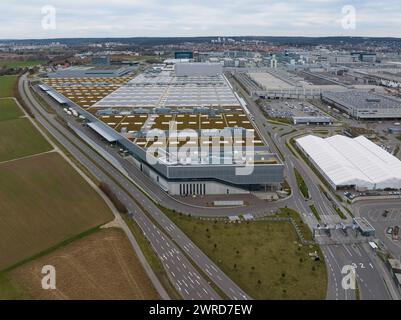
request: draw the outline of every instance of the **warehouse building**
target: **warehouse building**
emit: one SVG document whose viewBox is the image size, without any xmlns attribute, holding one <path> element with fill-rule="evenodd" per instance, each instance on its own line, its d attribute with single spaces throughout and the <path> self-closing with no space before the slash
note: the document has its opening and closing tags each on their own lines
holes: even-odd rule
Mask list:
<svg viewBox="0 0 401 320">
<path fill-rule="evenodd" d="M 50 78 L 76 78 L 97 77 L 101 78 L 106 77 L 120 77 L 126 75 L 134 70 L 135 70 L 135 66 L 108 65 L 107 65 L 90 65 L 86 66 L 75 66 L 63 69 L 60 69 L 47 75 Z"/>
<path fill-rule="evenodd" d="M 194 57 L 194 55 L 192 51 L 176 51 L 174 55 L 175 59 L 193 59 Z"/>
<path fill-rule="evenodd" d="M 393 189 L 401 189 L 401 161 L 366 138 L 362 136 L 355 138 L 349 138 L 341 135 L 337 135 L 327 138 L 323 138 L 311 135 L 296 139 L 296 144 L 327 181 L 333 189 L 354 189 L 359 191 Z"/>
<path fill-rule="evenodd" d="M 217 76 L 222 74 L 223 72 L 223 65 L 219 63 L 179 63 L 175 65 L 175 72 L 176 76 L 180 77 L 189 76 Z"/>
<path fill-rule="evenodd" d="M 238 101 L 226 81 L 222 74 L 215 74 L 216 70 L 213 69 L 212 75 L 199 75 L 199 69 L 197 66 L 193 74 L 188 73 L 190 69 L 187 69 L 186 76 L 176 76 L 174 71 L 155 71 L 144 73 L 136 77 L 94 105 L 97 108 L 102 107 L 117 108 L 115 107 L 145 108 L 149 108 L 202 107 L 213 107 L 235 106 L 241 108 Z M 176 69 L 180 65 L 188 65 L 185 63 L 175 65 Z"/>
<path fill-rule="evenodd" d="M 324 92 L 322 95 L 322 100 L 356 119 L 394 119 L 401 118 L 401 100 L 382 94 L 371 92 L 367 92 L 355 90 L 348 90 L 350 91 L 336 92 Z"/>
</svg>

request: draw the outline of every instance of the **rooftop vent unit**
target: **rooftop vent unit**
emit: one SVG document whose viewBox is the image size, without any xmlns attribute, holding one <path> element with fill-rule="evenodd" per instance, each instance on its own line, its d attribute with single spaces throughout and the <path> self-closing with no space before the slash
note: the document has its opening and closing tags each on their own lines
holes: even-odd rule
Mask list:
<svg viewBox="0 0 401 320">
<path fill-rule="evenodd" d="M 170 109 L 172 108 L 167 108 L 159 107 L 161 108 L 156 108 L 152 109 L 154 110 L 154 113 L 159 114 L 170 114 L 172 110 Z"/>
<path fill-rule="evenodd" d="M 149 110 L 144 108 L 133 108 L 132 111 L 133 114 L 147 114 Z"/>
<path fill-rule="evenodd" d="M 180 114 L 189 114 L 193 112 L 193 111 L 192 109 L 184 108 L 183 109 L 179 109 L 176 111 Z"/>
</svg>

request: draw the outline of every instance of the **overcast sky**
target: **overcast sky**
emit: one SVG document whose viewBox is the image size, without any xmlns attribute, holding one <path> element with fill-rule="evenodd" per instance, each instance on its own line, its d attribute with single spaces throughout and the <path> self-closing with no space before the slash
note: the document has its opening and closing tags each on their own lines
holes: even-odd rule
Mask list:
<svg viewBox="0 0 401 320">
<path fill-rule="evenodd" d="M 220 36 L 224 35 L 309 36 L 390 36 L 401 37 L 401 0 L 357 0 L 353 1 L 333 0 L 185 0 L 50 0 L 43 1 L 20 0 L 0 0 L 0 39 L 80 37 L 124 37 L 147 36 Z M 44 17 L 41 10 L 45 6 L 53 6 L 56 10 L 56 28 L 44 29 L 41 24 Z M 345 5 L 351 5 L 355 8 L 356 18 L 355 29 L 348 18 L 343 19 L 344 15 L 342 10 Z M 44 19 L 47 27 L 50 20 Z M 346 28 L 342 28 L 345 21 Z"/>
</svg>

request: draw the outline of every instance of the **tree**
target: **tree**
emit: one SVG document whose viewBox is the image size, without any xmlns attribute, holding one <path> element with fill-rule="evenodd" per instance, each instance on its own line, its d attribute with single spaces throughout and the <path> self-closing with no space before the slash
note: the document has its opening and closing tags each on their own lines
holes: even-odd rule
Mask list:
<svg viewBox="0 0 401 320">
<path fill-rule="evenodd" d="M 128 210 L 124 203 L 120 200 L 112 190 L 109 185 L 104 182 L 100 182 L 99 185 L 99 187 L 103 192 L 111 201 L 116 208 L 120 213 L 128 213 Z"/>
</svg>

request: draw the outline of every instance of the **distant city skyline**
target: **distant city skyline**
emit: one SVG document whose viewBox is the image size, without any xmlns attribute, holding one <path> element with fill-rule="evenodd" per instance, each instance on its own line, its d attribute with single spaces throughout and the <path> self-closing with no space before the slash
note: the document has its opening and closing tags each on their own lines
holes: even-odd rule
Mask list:
<svg viewBox="0 0 401 320">
<path fill-rule="evenodd" d="M 363 1 L 325 0 L 305 0 L 301 1 L 291 0 L 250 0 L 246 1 L 230 0 L 213 1 L 209 0 L 113 0 L 87 0 L 83 1 L 69 0 L 39 1 L 35 2 L 24 0 L 15 1 L 3 0 L 0 4 L 1 18 L 0 39 L 34 39 L 88 37 L 142 37 L 219 36 L 350 36 L 383 37 L 401 37 L 401 2 L 397 0 L 374 1 L 370 0 Z M 55 21 L 52 15 L 52 7 L 56 10 Z M 354 13 L 355 8 L 355 22 L 353 19 Z"/>
</svg>

